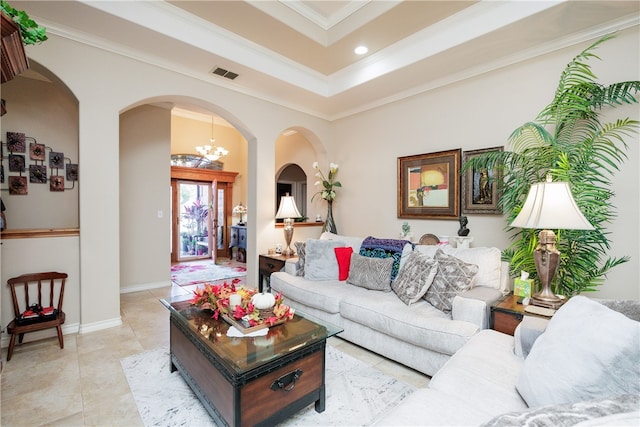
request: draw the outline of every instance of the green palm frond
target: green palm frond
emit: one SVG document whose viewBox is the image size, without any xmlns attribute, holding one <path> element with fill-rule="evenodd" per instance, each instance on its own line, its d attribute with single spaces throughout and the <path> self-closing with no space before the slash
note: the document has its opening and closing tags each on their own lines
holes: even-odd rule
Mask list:
<svg viewBox="0 0 640 427">
<path fill-rule="evenodd" d="M 512 276 L 520 276 L 520 270 L 526 270 L 535 277 L 533 254 L 537 244 L 537 230 L 514 229 L 508 226 L 520 212 L 531 185 L 542 181 L 549 172 L 555 181 L 568 181 L 578 206 L 595 230 L 555 230 L 561 255 L 560 265 L 553 284 L 555 291 L 568 295 L 595 290 L 602 284 L 607 273 L 613 268 L 628 261 L 628 257 L 614 258 L 608 257 L 610 246 L 606 227 L 618 214 L 610 202 L 614 194 L 611 179 L 627 158 L 627 138 L 638 132 L 640 125 L 638 121 L 627 118 L 604 124 L 600 122 L 600 110 L 638 102 L 637 94 L 640 90 L 640 81 L 619 82 L 606 86 L 599 83 L 587 61 L 600 58 L 592 52 L 601 44 L 615 36 L 610 34 L 598 40 L 574 58 L 562 72 L 553 100 L 539 114 L 533 122 L 528 122 L 513 131 L 508 140 L 510 151 L 490 152 L 473 158 L 463 166 L 463 170 L 484 168 L 500 170 L 502 178 L 499 205 L 504 211 L 507 222 L 506 229 L 512 240 L 511 246 L 503 250 L 502 259 L 510 262 Z"/>
</svg>

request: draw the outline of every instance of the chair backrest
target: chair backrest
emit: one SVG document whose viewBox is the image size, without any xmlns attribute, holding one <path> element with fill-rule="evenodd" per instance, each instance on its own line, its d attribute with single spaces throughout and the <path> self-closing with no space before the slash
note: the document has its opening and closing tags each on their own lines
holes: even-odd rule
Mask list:
<svg viewBox="0 0 640 427">
<path fill-rule="evenodd" d="M 14 315 L 18 316 L 33 304 L 37 304 L 43 307 L 54 307 L 60 312 L 62 308 L 66 278 L 69 276 L 65 273 L 53 272 L 44 272 L 42 273 L 36 273 L 26 274 L 9 279 L 7 282 L 11 289 L 14 311 Z M 19 303 L 23 302 L 24 306 Z M 55 299 L 57 296 L 57 304 Z"/>
</svg>

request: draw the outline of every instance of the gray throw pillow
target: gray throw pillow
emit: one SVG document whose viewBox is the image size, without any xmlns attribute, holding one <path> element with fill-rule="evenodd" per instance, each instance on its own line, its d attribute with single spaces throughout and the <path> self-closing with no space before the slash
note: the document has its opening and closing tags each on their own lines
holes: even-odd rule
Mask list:
<svg viewBox="0 0 640 427">
<path fill-rule="evenodd" d="M 306 242 L 297 241 L 294 243 L 296 254 L 297 252 L 298 260 L 296 263 L 296 276 L 300 276 L 304 277 L 304 269 L 306 253 Z"/>
<path fill-rule="evenodd" d="M 530 407 L 534 407 L 551 404 L 572 403 L 581 401 L 600 399 L 615 395 L 634 393 L 640 394 L 640 323 L 583 296 L 576 296 L 569 299 L 552 317 L 544 333 L 536 340 L 523 364 L 523 368 L 516 384 L 517 390 Z"/>
<path fill-rule="evenodd" d="M 332 240 L 308 239 L 305 246 L 305 255 L 304 278 L 310 280 L 339 280 L 339 272 L 337 260 L 335 254 L 334 248 L 339 247 L 345 247 L 344 241 Z"/>
<path fill-rule="evenodd" d="M 357 286 L 372 290 L 387 292 L 391 292 L 391 276 L 394 260 L 393 258 L 373 258 L 360 255 L 354 252 L 351 256 L 349 275 L 347 279 L 347 283 Z"/>
<path fill-rule="evenodd" d="M 423 297 L 431 285 L 438 270 L 438 265 L 436 260 L 426 255 L 414 251 L 409 255 L 395 280 L 391 285 L 392 289 L 396 294 L 405 304 L 409 305 L 417 301 Z"/>
<path fill-rule="evenodd" d="M 478 266 L 473 264 L 468 264 L 454 256 L 445 254 L 442 250 L 438 249 L 433 257 L 438 262 L 438 271 L 434 278 L 433 282 L 424 297 L 432 306 L 446 313 L 451 312 L 453 300 L 457 294 L 462 292 L 471 288 L 473 279 L 478 271 Z"/>
</svg>

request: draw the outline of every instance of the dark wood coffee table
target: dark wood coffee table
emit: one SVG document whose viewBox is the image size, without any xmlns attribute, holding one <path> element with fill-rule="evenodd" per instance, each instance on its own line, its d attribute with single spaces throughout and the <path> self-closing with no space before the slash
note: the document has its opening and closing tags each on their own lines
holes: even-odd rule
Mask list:
<svg viewBox="0 0 640 427">
<path fill-rule="evenodd" d="M 172 371 L 178 370 L 217 424 L 235 426 L 274 425 L 315 402 L 315 411 L 322 412 L 325 406 L 325 348 L 327 338 L 341 332 L 340 328 L 299 313 L 292 320 L 270 328 L 266 337 L 234 338 L 226 336 L 229 325 L 224 321 L 211 319 L 211 313 L 192 306 L 181 296 L 168 301 L 160 300 L 170 310 L 170 354 Z"/>
</svg>

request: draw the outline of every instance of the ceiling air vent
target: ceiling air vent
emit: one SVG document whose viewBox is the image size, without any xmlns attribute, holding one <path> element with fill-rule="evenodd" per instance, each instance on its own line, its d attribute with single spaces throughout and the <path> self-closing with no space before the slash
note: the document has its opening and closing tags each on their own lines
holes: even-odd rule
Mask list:
<svg viewBox="0 0 640 427">
<path fill-rule="evenodd" d="M 227 78 L 231 80 L 234 80 L 237 76 L 238 78 L 238 74 L 224 69 L 219 67 L 216 67 L 212 72 L 213 74 Z"/>
</svg>

